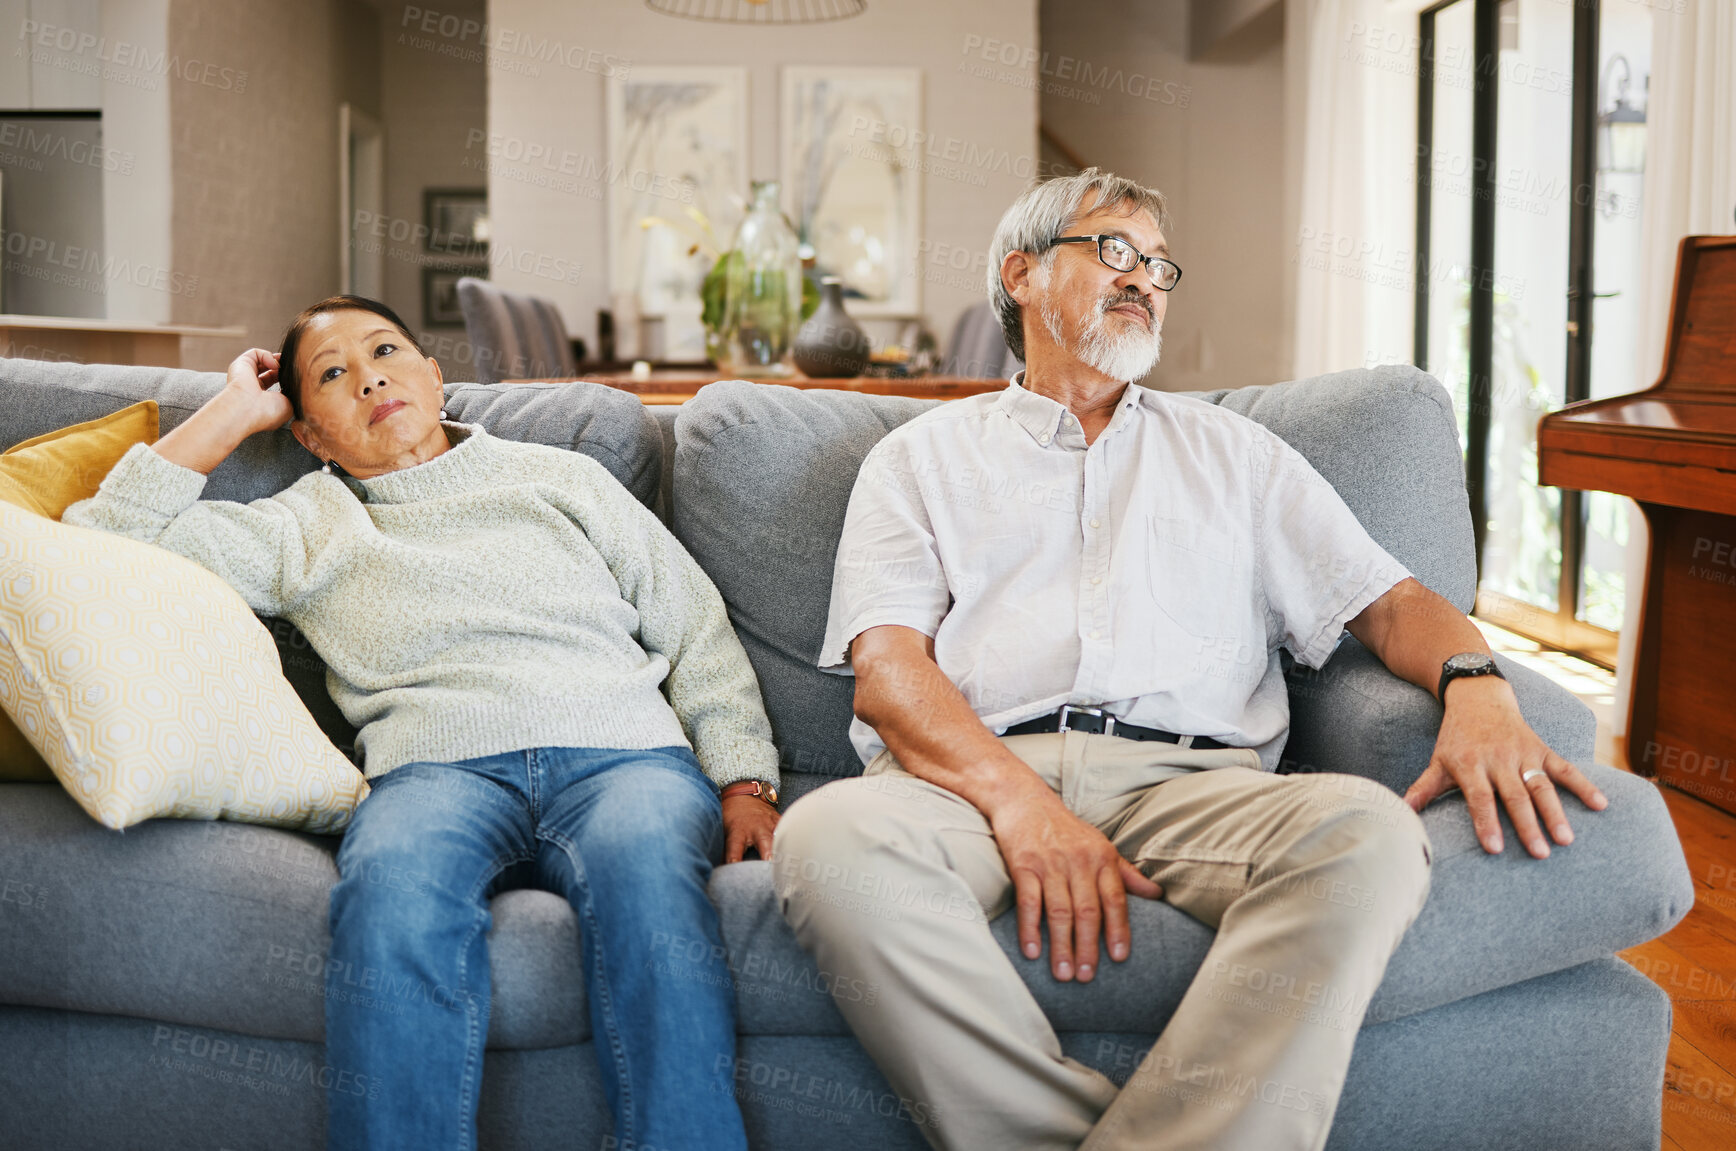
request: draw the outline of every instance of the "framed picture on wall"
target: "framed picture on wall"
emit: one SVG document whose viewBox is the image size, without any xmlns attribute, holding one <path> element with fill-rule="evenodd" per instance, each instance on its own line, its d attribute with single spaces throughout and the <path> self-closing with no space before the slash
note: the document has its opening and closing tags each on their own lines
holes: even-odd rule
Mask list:
<svg viewBox="0 0 1736 1151">
<path fill-rule="evenodd" d="M 781 146 L 784 205 L 802 240 L 813 247 L 818 274 L 840 276 L 851 313 L 860 316 L 916 316 L 921 312 L 920 287 L 916 265 L 922 191 L 922 160 L 916 144 L 922 127 L 921 69 L 892 67 L 790 66 L 782 71 Z"/>
<path fill-rule="evenodd" d="M 748 81 L 745 67 L 638 65 L 611 76 L 607 89 L 608 200 L 611 293 L 636 295 L 643 316 L 700 315 L 699 287 L 716 258 L 729 244 L 744 209 L 748 162 Z"/>
<path fill-rule="evenodd" d="M 425 246 L 428 251 L 454 256 L 474 257 L 488 254 L 490 235 L 486 188 L 430 188 L 424 190 L 424 222 L 426 230 Z"/>
<path fill-rule="evenodd" d="M 457 295 L 457 283 L 460 278 L 470 276 L 482 279 L 488 279 L 489 267 L 486 262 L 479 263 L 423 265 L 422 272 L 423 325 L 427 327 L 463 326 L 464 319 Z"/>
</svg>

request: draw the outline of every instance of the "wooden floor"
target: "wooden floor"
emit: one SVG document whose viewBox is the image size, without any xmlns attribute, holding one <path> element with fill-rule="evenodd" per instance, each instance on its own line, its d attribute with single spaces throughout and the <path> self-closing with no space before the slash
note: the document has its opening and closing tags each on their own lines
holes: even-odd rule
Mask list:
<svg viewBox="0 0 1736 1151">
<path fill-rule="evenodd" d="M 1696 904 L 1679 926 L 1659 939 L 1619 954 L 1670 994 L 1674 1010 L 1673 1031 L 1665 1077 L 1663 1111 L 1665 1151 L 1725 1151 L 1736 1146 L 1736 817 L 1692 796 L 1664 786 L 1663 793 L 1680 835 L 1695 888 Z"/>
<path fill-rule="evenodd" d="M 1671 995 L 1674 1016 L 1663 1094 L 1663 1146 L 1666 1151 L 1729 1151 L 1736 1146 L 1736 817 L 1674 788 L 1662 787 L 1662 793 L 1680 835 L 1696 894 L 1696 905 L 1675 929 L 1654 941 L 1619 954 Z M 1614 678 L 1609 672 L 1560 653 L 1540 650 L 1537 645 L 1478 620 L 1493 648 L 1559 681 L 1591 706 L 1599 720 L 1598 761 L 1626 769 L 1623 744 L 1611 735 Z"/>
</svg>

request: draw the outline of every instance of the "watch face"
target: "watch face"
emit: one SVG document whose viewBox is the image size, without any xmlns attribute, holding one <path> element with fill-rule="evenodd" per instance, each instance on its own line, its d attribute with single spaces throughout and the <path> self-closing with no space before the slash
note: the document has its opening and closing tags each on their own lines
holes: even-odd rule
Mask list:
<svg viewBox="0 0 1736 1151">
<path fill-rule="evenodd" d="M 1457 672 L 1475 671 L 1486 668 L 1493 664 L 1491 657 L 1480 653 L 1462 653 L 1449 658 L 1446 662 L 1446 667 L 1450 670 Z"/>
</svg>

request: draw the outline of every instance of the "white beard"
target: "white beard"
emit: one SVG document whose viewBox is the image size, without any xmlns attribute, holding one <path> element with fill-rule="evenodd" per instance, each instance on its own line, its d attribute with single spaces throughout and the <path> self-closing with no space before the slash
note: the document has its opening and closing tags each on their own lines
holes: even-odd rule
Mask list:
<svg viewBox="0 0 1736 1151">
<path fill-rule="evenodd" d="M 1100 302 L 1087 322 L 1076 346 L 1069 347 L 1062 336 L 1060 315 L 1047 304 L 1039 307 L 1039 315 L 1055 342 L 1071 351 L 1085 364 L 1109 378 L 1132 383 L 1142 378 L 1160 361 L 1162 340 L 1160 322 L 1154 322 L 1149 332 L 1131 330 L 1119 335 L 1111 334 L 1107 324 L 1107 313 Z"/>
</svg>

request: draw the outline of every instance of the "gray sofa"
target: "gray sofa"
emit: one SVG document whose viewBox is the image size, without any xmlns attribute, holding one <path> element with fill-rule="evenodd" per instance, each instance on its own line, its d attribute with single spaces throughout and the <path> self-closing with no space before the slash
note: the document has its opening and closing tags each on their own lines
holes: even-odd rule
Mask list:
<svg viewBox="0 0 1736 1151">
<path fill-rule="evenodd" d="M 0 786 L 0 1144 L 7 1148 L 320 1148 L 325 1117 L 322 996 L 334 840 L 240 824 L 152 821 L 117 834 L 98 827 L 54 784 Z M 1662 934 L 1688 911 L 1693 893 L 1673 826 L 1651 782 L 1594 764 L 1592 716 L 1562 689 L 1506 663 L 1529 721 L 1558 752 L 1586 768 L 1613 801 L 1601 815 L 1568 801 L 1578 840 L 1541 863 L 1521 854 L 1510 831 L 1504 856 L 1485 857 L 1455 794 L 1424 814 L 1435 851 L 1432 893 L 1371 1006 L 1328 1146 L 1336 1151 L 1657 1148 L 1670 1004 L 1662 992 L 1612 953 Z M 630 396 L 594 385 L 452 385 L 448 406 L 456 418 L 591 454 L 664 517 L 720 586 L 763 686 L 792 798 L 860 767 L 846 739 L 850 683 L 815 672 L 836 541 L 859 460 L 885 432 L 927 406 L 917 401 L 729 382 L 656 420 Z M 720 868 L 712 885 L 736 977 L 741 1037 L 734 1079 L 754 1147 L 789 1149 L 920 1148 L 920 1132 L 843 1024 L 831 997 L 873 992 L 833 982 L 799 951 L 771 901 L 768 863 Z M 1451 412 L 1440 386 L 1414 370 L 1386 368 L 1204 396 L 1271 426 L 1312 460 L 1384 546 L 1461 609 L 1473 600 L 1471 533 Z M 527 889 L 496 898 L 491 938 L 494 999 L 480 1117 L 483 1148 L 606 1148 L 608 1117 L 593 1058 L 572 913 L 556 895 Z M 1085 985 L 1053 983 L 1045 963 L 1015 959 L 1072 1055 L 1124 1080 L 1174 1008 L 1211 942 L 1211 932 L 1168 906 L 1134 901 L 1134 958 Z M 1400 682 L 1350 639 L 1321 673 L 1292 674 L 1292 725 L 1285 770 L 1355 772 L 1402 790 L 1424 767 L 1441 712 L 1429 693 Z M 172 427 L 221 384 L 218 375 L 0 360 L 0 446 L 152 396 Z M 210 498 L 252 498 L 275 491 L 315 464 L 285 433 L 257 436 L 211 477 Z M 322 696 L 318 659 L 285 624 L 275 629 L 289 674 L 340 746 L 347 730 Z M 1014 926 L 1006 916 L 994 926 L 1011 956 Z"/>
</svg>

